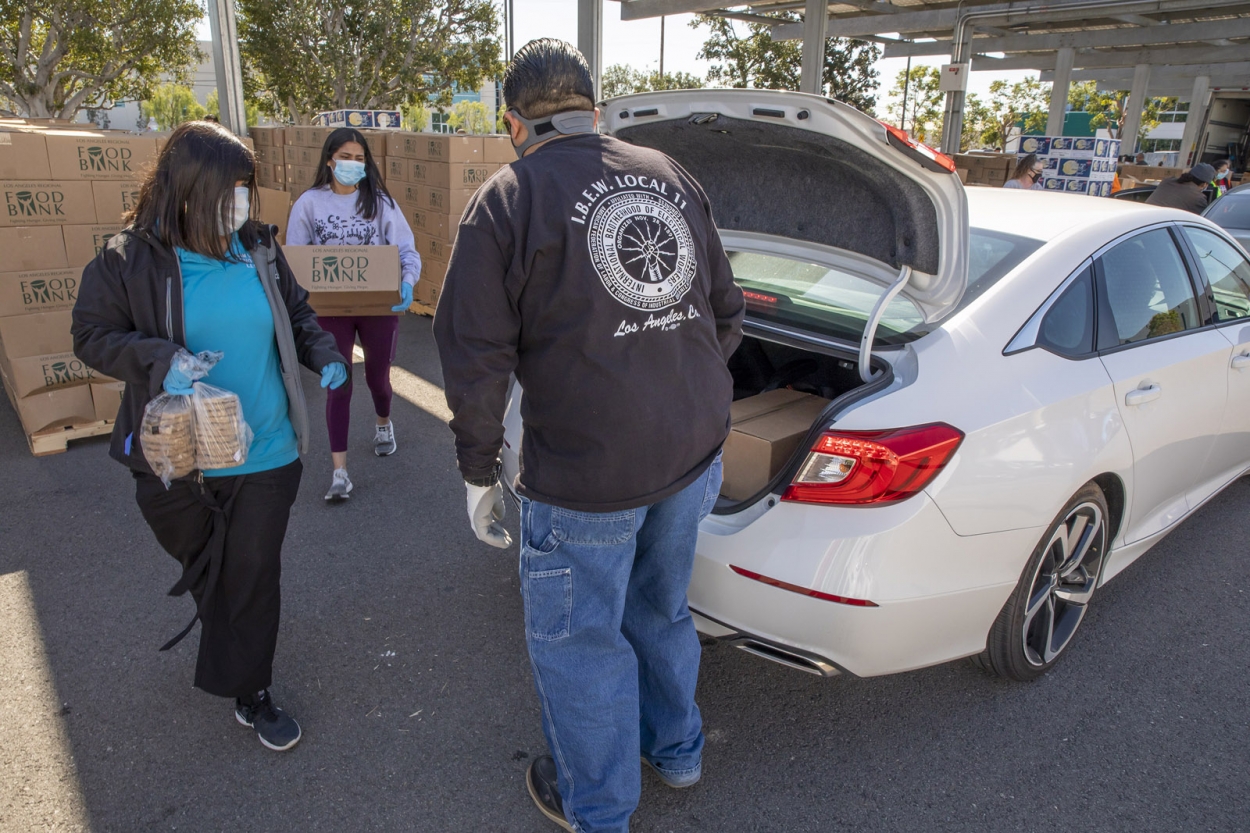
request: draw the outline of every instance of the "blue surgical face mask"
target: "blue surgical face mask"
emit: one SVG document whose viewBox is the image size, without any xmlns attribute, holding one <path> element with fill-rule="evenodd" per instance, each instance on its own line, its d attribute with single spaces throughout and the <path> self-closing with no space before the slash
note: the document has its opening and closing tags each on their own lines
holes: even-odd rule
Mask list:
<svg viewBox="0 0 1250 833">
<path fill-rule="evenodd" d="M 357 185 L 366 175 L 366 168 L 364 162 L 349 160 L 334 160 L 334 166 L 333 171 L 335 179 L 341 184 L 349 187 Z"/>
</svg>

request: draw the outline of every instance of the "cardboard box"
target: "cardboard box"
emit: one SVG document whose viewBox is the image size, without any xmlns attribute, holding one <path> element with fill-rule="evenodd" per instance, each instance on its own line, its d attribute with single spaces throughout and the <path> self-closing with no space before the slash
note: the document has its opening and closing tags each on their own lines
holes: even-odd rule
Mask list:
<svg viewBox="0 0 1250 833">
<path fill-rule="evenodd" d="M 285 146 L 258 145 L 255 150 L 256 161 L 271 164 L 280 162 L 285 163 Z"/>
<path fill-rule="evenodd" d="M 413 200 L 404 200 L 427 210 L 448 215 L 450 220 L 458 223 L 473 195 L 473 191 L 453 190 L 410 185 L 405 190 L 405 194 L 417 198 Z"/>
<path fill-rule="evenodd" d="M 423 283 L 429 286 L 438 287 L 443 286 L 448 268 L 448 263 L 434 260 L 426 261 L 423 260 L 418 287 Z"/>
<path fill-rule="evenodd" d="M 759 412 L 759 405 L 775 405 L 776 401 L 739 405 L 739 413 L 753 413 L 741 420 L 734 419 L 732 430 L 724 445 L 724 477 L 721 494 L 732 500 L 746 500 L 761 491 L 781 470 L 799 448 L 800 443 L 830 400 L 800 393 L 799 398 Z"/>
<path fill-rule="evenodd" d="M 422 259 L 423 264 L 433 261 L 445 264 L 449 262 L 453 246 L 452 242 L 444 240 L 422 233 L 414 233 L 416 241 L 416 248 Z"/>
<path fill-rule="evenodd" d="M 18 180 L 14 181 L 0 181 L 0 226 L 19 226 L 81 224 L 95 224 L 97 220 L 91 181 L 63 181 L 59 182 Z"/>
<path fill-rule="evenodd" d="M 17 359 L 70 352 L 74 348 L 70 331 L 72 320 L 70 311 L 52 312 L 20 315 L 0 318 L 0 352 L 11 359 Z"/>
<path fill-rule="evenodd" d="M 409 177 L 407 181 L 443 189 L 475 190 L 485 183 L 498 168 L 494 165 L 483 163 L 446 163 L 421 160 L 411 160 L 409 167 Z"/>
<path fill-rule="evenodd" d="M 68 265 L 81 273 L 82 268 L 95 259 L 108 243 L 109 239 L 121 231 L 123 226 L 119 224 L 94 224 L 92 225 L 69 225 L 63 227 L 64 243 Z"/>
<path fill-rule="evenodd" d="M 92 422 L 97 419 L 95 406 L 90 386 L 80 386 L 36 392 L 23 398 L 17 398 L 11 384 L 6 378 L 5 385 L 10 401 L 18 415 L 24 432 L 29 435 L 50 428 L 58 428 Z"/>
<path fill-rule="evenodd" d="M 0 228 L 0 268 L 22 271 L 63 268 L 69 266 L 61 228 L 54 226 Z"/>
<path fill-rule="evenodd" d="M 321 153 L 321 147 L 287 146 L 284 149 L 284 160 L 287 164 L 305 167 L 311 167 L 315 168 L 319 166 Z"/>
<path fill-rule="evenodd" d="M 0 273 L 0 317 L 15 316 L 72 309 L 76 300 L 82 269 L 63 268 L 56 270 Z"/>
<path fill-rule="evenodd" d="M 137 206 L 140 192 L 139 184 L 135 182 L 119 181 L 96 181 L 91 184 L 93 194 L 97 223 L 110 224 L 124 222 L 124 217 Z"/>
<path fill-rule="evenodd" d="M 291 199 L 289 193 L 282 190 L 266 188 L 258 188 L 258 208 L 260 222 L 279 227 L 278 239 L 279 245 L 285 245 L 285 234 L 289 220 L 291 208 Z"/>
<path fill-rule="evenodd" d="M 411 160 L 401 157 L 392 157 L 386 157 L 386 163 L 385 167 L 380 167 L 384 172 L 387 183 L 405 183 L 409 181 L 409 171 L 414 162 Z"/>
<path fill-rule="evenodd" d="M 298 194 L 312 187 L 318 172 L 318 168 L 286 164 L 286 178 L 287 190 Z"/>
<path fill-rule="evenodd" d="M 249 128 L 249 133 L 255 141 L 257 147 L 281 147 L 286 144 L 285 135 L 286 129 L 282 127 L 272 126 L 260 126 Z"/>
<path fill-rule="evenodd" d="M 441 284 L 427 283 L 424 278 L 417 284 L 415 289 L 414 300 L 419 303 L 431 308 L 437 308 L 438 300 L 441 294 Z"/>
<path fill-rule="evenodd" d="M 432 134 L 402 131 L 390 134 L 387 138 L 387 147 L 386 156 L 410 159 L 424 159 L 424 138 Z"/>
<path fill-rule="evenodd" d="M 297 125 L 286 128 L 286 144 L 320 149 L 328 137 L 336 128 L 323 126 L 303 125 Z"/>
<path fill-rule="evenodd" d="M 114 421 L 119 411 L 122 397 L 125 389 L 125 382 L 112 382 L 89 385 L 94 405 L 95 416 L 97 420 L 103 420 Z"/>
<path fill-rule="evenodd" d="M 19 179 L 35 179 L 46 180 L 51 178 L 46 142 L 43 134 L 18 132 L 0 132 L 0 180 Z"/>
<path fill-rule="evenodd" d="M 811 395 L 788 389 L 778 389 L 734 401 L 731 405 L 731 425 L 737 425 L 746 421 L 787 407 Z"/>
<path fill-rule="evenodd" d="M 500 135 L 489 135 L 483 137 L 483 162 L 487 164 L 500 165 L 509 164 L 517 160 L 516 152 L 511 142 L 510 136 L 502 134 Z"/>
<path fill-rule="evenodd" d="M 338 246 L 291 246 L 283 249 L 298 283 L 310 292 L 310 304 L 319 315 L 392 315 L 391 307 L 399 303 L 400 265 L 397 245 L 356 247 Z"/>
<path fill-rule="evenodd" d="M 433 162 L 456 163 L 482 163 L 484 158 L 484 137 L 478 136 L 443 134 L 422 134 L 423 138 L 421 159 Z"/>
<path fill-rule="evenodd" d="M 18 399 L 45 391 L 77 386 L 116 381 L 87 366 L 71 351 L 29 357 L 15 358 L 0 354 L 0 363 L 11 383 L 13 393 Z M 89 420 L 94 418 L 94 405 Z"/>
<path fill-rule="evenodd" d="M 51 178 L 61 180 L 136 180 L 155 159 L 158 150 L 156 138 L 106 133 L 74 133 L 50 132 L 45 135 Z"/>
</svg>

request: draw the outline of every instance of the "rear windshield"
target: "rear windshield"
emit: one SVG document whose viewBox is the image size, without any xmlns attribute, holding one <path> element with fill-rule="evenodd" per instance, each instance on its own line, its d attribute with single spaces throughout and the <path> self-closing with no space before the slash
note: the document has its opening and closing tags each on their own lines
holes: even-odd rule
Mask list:
<svg viewBox="0 0 1250 833">
<path fill-rule="evenodd" d="M 748 313 L 753 319 L 795 327 L 845 340 L 859 341 L 873 307 L 885 288 L 853 273 L 804 261 L 753 252 L 730 252 L 729 257 L 735 278 L 745 292 Z M 987 230 L 970 229 L 970 266 L 968 287 L 955 311 L 963 309 L 1042 245 L 1041 241 Z M 873 343 L 880 345 L 899 344 L 914 340 L 930 332 L 934 325 L 924 323 L 922 313 L 908 300 L 898 295 L 887 307 Z"/>
<path fill-rule="evenodd" d="M 1228 195 L 1214 203 L 1205 215 L 1209 219 L 1222 227 L 1232 229 L 1250 229 L 1250 192 Z"/>
</svg>

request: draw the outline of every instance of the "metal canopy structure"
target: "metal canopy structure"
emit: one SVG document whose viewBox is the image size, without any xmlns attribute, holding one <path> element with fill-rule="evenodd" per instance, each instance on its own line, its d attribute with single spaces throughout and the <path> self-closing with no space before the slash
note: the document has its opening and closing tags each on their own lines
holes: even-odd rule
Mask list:
<svg viewBox="0 0 1250 833">
<path fill-rule="evenodd" d="M 1127 150 L 1134 147 L 1146 96 L 1173 96 L 1191 102 L 1191 111 L 1205 105 L 1211 87 L 1250 86 L 1250 0 L 1068 0 L 1001 2 L 978 0 L 931 2 L 922 0 L 761 0 L 733 6 L 717 0 L 620 0 L 622 20 L 630 20 L 692 12 L 769 25 L 775 38 L 804 40 L 802 91 L 821 93 L 821 45 L 826 37 L 858 38 L 884 44 L 884 57 L 949 56 L 950 63 L 970 65 L 972 71 L 1037 69 L 1053 86 L 1047 134 L 1060 134 L 1071 81 L 1091 79 L 1130 90 L 1122 139 Z M 947 94 L 942 151 L 957 152 L 962 131 L 964 92 Z M 1198 118 L 1182 139 L 1181 158 L 1186 159 L 1193 147 Z"/>
</svg>

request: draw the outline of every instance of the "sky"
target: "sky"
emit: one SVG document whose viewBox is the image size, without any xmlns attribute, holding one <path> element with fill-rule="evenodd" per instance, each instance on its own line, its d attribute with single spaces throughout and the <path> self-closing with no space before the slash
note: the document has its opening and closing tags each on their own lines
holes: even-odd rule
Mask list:
<svg viewBox="0 0 1250 833">
<path fill-rule="evenodd" d="M 658 68 L 660 49 L 660 19 L 651 19 L 625 22 L 620 19 L 620 4 L 614 0 L 605 0 L 603 68 L 616 64 L 627 64 L 641 71 Z M 576 44 L 577 0 L 515 0 L 515 34 L 518 46 L 538 37 L 556 37 Z M 665 19 L 665 72 L 681 71 L 705 78 L 710 63 L 696 58 L 707 35 L 706 30 L 690 28 L 694 15 L 675 15 Z M 986 96 L 991 81 L 1003 79 L 1015 82 L 1037 73 L 1026 71 L 975 72 L 970 75 L 968 92 Z M 878 95 L 878 111 L 885 113 L 886 94 L 906 65 L 906 58 L 878 60 L 880 87 Z M 940 66 L 944 58 L 913 58 L 912 66 Z M 208 40 L 209 28 L 206 20 L 200 27 L 199 37 Z"/>
</svg>

